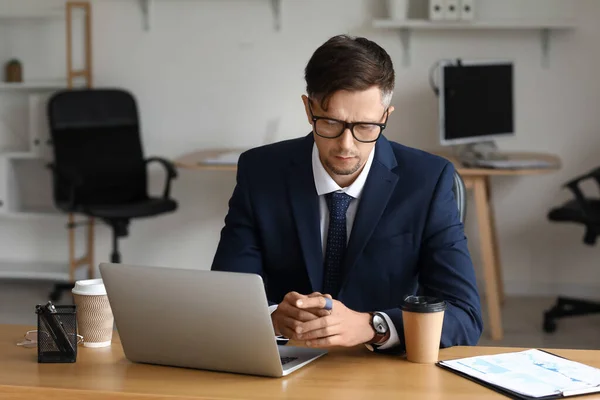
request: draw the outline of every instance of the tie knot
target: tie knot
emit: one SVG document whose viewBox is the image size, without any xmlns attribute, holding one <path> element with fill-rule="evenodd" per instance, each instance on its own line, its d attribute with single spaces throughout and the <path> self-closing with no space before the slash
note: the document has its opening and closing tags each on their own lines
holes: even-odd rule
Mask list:
<svg viewBox="0 0 600 400">
<path fill-rule="evenodd" d="M 331 218 L 345 218 L 347 210 L 351 201 L 353 197 L 343 192 L 333 192 L 326 195 L 326 199 L 330 214 Z"/>
</svg>

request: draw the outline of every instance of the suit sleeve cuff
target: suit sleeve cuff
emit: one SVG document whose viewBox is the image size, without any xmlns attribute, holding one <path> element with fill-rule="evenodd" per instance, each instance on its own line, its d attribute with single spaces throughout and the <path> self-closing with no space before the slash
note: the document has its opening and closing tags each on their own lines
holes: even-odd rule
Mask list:
<svg viewBox="0 0 600 400">
<path fill-rule="evenodd" d="M 387 341 L 381 344 L 375 345 L 366 345 L 368 349 L 372 351 L 376 348 L 382 350 L 389 349 L 394 347 L 400 344 L 400 340 L 397 329 L 391 319 L 386 313 L 380 312 L 381 315 L 383 315 L 389 327 L 390 332 L 390 336 Z"/>
</svg>

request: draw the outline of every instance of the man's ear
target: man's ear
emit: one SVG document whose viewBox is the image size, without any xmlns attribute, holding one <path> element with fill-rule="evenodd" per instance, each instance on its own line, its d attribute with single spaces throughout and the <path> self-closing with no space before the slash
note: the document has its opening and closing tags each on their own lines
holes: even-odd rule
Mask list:
<svg viewBox="0 0 600 400">
<path fill-rule="evenodd" d="M 391 115 L 395 108 L 392 106 L 391 105 L 388 109 L 388 115 Z"/>
<path fill-rule="evenodd" d="M 302 95 L 302 100 L 304 104 L 305 110 L 307 117 L 308 122 L 312 127 L 312 118 L 309 107 L 309 100 L 307 96 L 306 95 Z"/>
</svg>

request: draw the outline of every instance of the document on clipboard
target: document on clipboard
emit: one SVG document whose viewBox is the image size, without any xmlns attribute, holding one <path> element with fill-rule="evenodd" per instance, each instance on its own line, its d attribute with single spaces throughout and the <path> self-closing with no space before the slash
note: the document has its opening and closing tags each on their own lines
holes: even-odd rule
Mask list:
<svg viewBox="0 0 600 400">
<path fill-rule="evenodd" d="M 567 359 L 545 351 L 536 349 L 494 355 L 478 356 L 437 362 L 438 366 L 488 387 L 509 397 L 519 399 L 556 399 L 594 393 L 600 393 L 600 369 Z"/>
</svg>

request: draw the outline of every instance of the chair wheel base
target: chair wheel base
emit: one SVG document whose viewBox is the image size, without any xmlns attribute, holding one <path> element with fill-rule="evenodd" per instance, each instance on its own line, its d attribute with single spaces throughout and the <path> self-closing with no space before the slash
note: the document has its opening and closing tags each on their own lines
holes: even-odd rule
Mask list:
<svg viewBox="0 0 600 400">
<path fill-rule="evenodd" d="M 73 289 L 74 285 L 73 283 L 56 283 L 54 286 L 53 290 L 51 291 L 49 295 L 49 299 L 53 302 L 57 302 L 62 298 L 63 292 L 68 291 L 69 293 Z"/>
<path fill-rule="evenodd" d="M 543 327 L 544 332 L 549 333 L 553 333 L 555 332 L 557 328 L 557 324 L 556 323 L 550 316 L 546 315 L 544 318 Z"/>
<path fill-rule="evenodd" d="M 55 289 L 50 293 L 49 298 L 52 302 L 57 302 L 62 297 L 62 293 L 58 290 Z"/>
<path fill-rule="evenodd" d="M 565 297 L 559 297 L 553 307 L 544 313 L 543 330 L 548 333 L 552 333 L 556 331 L 557 327 L 556 320 L 563 318 L 582 316 L 594 314 L 600 314 L 600 303 L 592 301 Z"/>
</svg>

